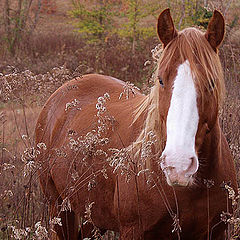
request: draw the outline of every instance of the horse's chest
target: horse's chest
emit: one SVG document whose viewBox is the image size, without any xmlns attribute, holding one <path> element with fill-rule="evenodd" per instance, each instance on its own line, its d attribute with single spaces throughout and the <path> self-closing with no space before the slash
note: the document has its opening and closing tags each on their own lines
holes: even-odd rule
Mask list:
<svg viewBox="0 0 240 240">
<path fill-rule="evenodd" d="M 173 229 L 177 227 L 181 228 L 181 238 L 186 240 L 191 239 L 206 239 L 208 231 L 212 231 L 213 226 L 220 222 L 220 215 L 222 211 L 226 211 L 226 202 L 222 192 L 212 190 L 208 196 L 207 191 L 203 190 L 201 194 L 187 193 L 185 192 L 182 194 L 177 193 L 177 202 L 169 196 L 171 195 L 167 195 L 168 200 L 165 203 L 159 196 L 159 209 L 155 208 L 152 216 L 155 217 L 151 219 L 155 221 L 154 218 L 158 217 L 158 221 L 154 224 L 149 219 L 145 222 L 149 225 L 145 232 L 146 238 L 144 239 L 153 239 L 157 240 L 170 239 L 178 239 L 176 233 L 172 233 Z M 216 231 L 218 232 L 223 230 L 223 227 L 219 225 L 218 227 L 213 229 L 213 235 Z M 178 215 L 179 225 L 174 217 L 175 217 L 178 211 Z"/>
</svg>

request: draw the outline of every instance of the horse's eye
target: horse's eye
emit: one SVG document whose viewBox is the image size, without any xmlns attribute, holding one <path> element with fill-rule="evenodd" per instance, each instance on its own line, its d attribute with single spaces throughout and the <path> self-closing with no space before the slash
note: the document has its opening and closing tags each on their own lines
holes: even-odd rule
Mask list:
<svg viewBox="0 0 240 240">
<path fill-rule="evenodd" d="M 159 76 L 158 75 L 159 82 L 162 87 L 164 86 L 164 84 L 162 78 Z"/>
</svg>

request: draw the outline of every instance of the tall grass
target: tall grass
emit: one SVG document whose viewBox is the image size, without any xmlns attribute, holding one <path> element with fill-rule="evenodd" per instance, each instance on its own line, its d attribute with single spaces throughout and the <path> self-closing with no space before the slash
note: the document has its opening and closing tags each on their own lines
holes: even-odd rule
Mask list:
<svg viewBox="0 0 240 240">
<path fill-rule="evenodd" d="M 54 222 L 49 222 L 48 209 L 46 202 L 39 189 L 37 167 L 34 160 L 37 149 L 33 149 L 34 143 L 34 126 L 41 107 L 50 95 L 65 82 L 75 77 L 86 73 L 97 72 L 112 76 L 135 83 L 139 86 L 148 81 L 151 75 L 152 68 L 144 65 L 147 60 L 151 61 L 151 50 L 156 43 L 158 39 L 150 39 L 142 42 L 134 57 L 131 54 L 131 47 L 128 42 L 115 36 L 100 45 L 88 44 L 78 36 L 74 35 L 62 36 L 54 33 L 48 36 L 42 35 L 35 36 L 29 45 L 25 45 L 18 54 L 19 58 L 14 59 L 6 57 L 1 65 L 0 84 L 0 136 L 1 142 L 0 203 L 1 207 L 0 214 L 0 239 L 45 239 L 48 235 L 52 224 L 60 224 L 56 218 Z M 224 70 L 227 90 L 227 94 L 224 105 L 221 111 L 221 124 L 231 149 L 236 164 L 238 175 L 240 181 L 240 130 L 239 126 L 240 116 L 240 84 L 239 80 L 240 74 L 240 47 L 239 42 L 235 42 L 229 37 L 225 42 L 220 52 Z M 222 220 L 231 225 L 228 239 L 237 239 L 240 235 L 240 230 L 236 220 L 239 216 L 240 206 L 235 203 L 233 219 L 223 213 Z M 104 236 L 107 240 L 116 238 L 114 233 L 109 232 Z M 227 192 L 231 197 L 232 190 L 226 187 Z M 13 62 L 14 68 L 8 65 Z M 238 201 L 236 192 L 235 200 Z"/>
</svg>

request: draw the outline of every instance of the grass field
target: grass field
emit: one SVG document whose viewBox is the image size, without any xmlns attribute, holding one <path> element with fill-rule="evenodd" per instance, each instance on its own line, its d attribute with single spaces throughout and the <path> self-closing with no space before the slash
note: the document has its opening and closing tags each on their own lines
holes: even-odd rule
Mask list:
<svg viewBox="0 0 240 240">
<path fill-rule="evenodd" d="M 23 44 L 16 54 L 12 57 L 6 50 L 3 39 L 0 48 L 0 159 L 1 166 L 0 179 L 0 239 L 46 239 L 50 228 L 47 203 L 40 191 L 34 160 L 31 164 L 23 160 L 23 156 L 32 151 L 34 144 L 34 130 L 36 121 L 41 108 L 51 94 L 66 81 L 86 73 L 100 73 L 113 76 L 120 79 L 131 82 L 143 89 L 148 85 L 153 69 L 153 65 L 144 66 L 145 61 L 152 61 L 151 51 L 158 43 L 158 37 L 153 37 L 139 40 L 137 49 L 134 55 L 132 54 L 131 43 L 128 39 L 114 35 L 105 42 L 103 47 L 96 44 L 90 44 L 80 35 L 74 31 L 74 27 L 70 22 L 77 21 L 70 18 L 68 12 L 72 8 L 71 1 L 57 0 L 54 12 L 49 13 L 41 12 L 40 20 L 35 32 L 29 42 Z M 232 29 L 227 28 L 225 40 L 220 50 L 220 56 L 224 71 L 227 92 L 223 106 L 220 112 L 221 125 L 230 147 L 236 166 L 238 180 L 240 184 L 240 55 L 240 38 L 239 25 Z M 227 240 L 240 239 L 240 233 L 240 204 L 234 210 L 235 225 L 233 224 Z M 104 239 L 117 239 L 117 234 L 108 231 Z M 154 18 L 149 18 L 148 24 L 154 24 Z M 1 25 L 0 32 L 3 33 L 3 26 Z"/>
</svg>

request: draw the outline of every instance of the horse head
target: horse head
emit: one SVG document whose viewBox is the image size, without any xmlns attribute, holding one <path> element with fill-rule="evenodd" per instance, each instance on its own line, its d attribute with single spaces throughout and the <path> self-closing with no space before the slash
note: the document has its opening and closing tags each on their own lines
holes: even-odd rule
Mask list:
<svg viewBox="0 0 240 240">
<path fill-rule="evenodd" d="M 159 37 L 164 47 L 163 53 L 159 62 L 158 70 L 159 88 L 160 93 L 159 104 L 160 116 L 166 124 L 166 144 L 161 155 L 161 167 L 166 177 L 168 184 L 172 186 L 188 186 L 193 184 L 195 176 L 199 168 L 199 156 L 204 140 L 214 127 L 217 120 L 219 105 L 224 94 L 223 73 L 217 51 L 224 37 L 224 19 L 220 12 L 215 11 L 208 25 L 206 34 L 195 28 L 187 28 L 179 32 L 175 28 L 168 8 L 159 15 L 157 30 Z"/>
</svg>

